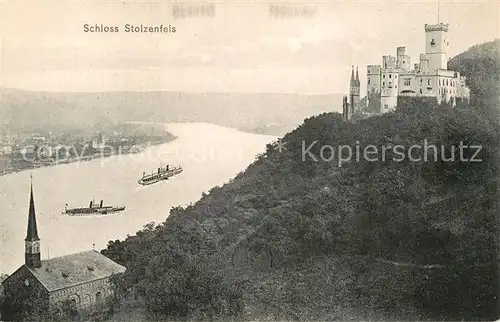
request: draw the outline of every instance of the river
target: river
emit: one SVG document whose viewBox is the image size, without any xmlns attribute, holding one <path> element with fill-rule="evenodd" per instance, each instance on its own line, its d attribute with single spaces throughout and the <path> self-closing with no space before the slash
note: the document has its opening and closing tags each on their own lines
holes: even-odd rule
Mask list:
<svg viewBox="0 0 500 322">
<path fill-rule="evenodd" d="M 151 221 L 158 223 L 165 220 L 171 207 L 196 202 L 204 192 L 217 185 L 221 185 L 245 169 L 254 160 L 256 155 L 265 151 L 266 144 L 272 142 L 277 137 L 247 133 L 233 129 L 205 123 L 167 123 L 166 129 L 179 138 L 173 141 L 148 148 L 139 154 L 117 155 L 106 158 L 47 167 L 0 176 L 0 273 L 10 274 L 24 262 L 24 239 L 26 235 L 31 172 L 33 179 L 34 196 L 39 236 L 41 240 L 41 257 L 45 259 L 91 249 L 94 243 L 96 251 L 104 248 L 109 240 L 121 239 L 133 234 Z M 126 211 L 105 216 L 71 217 L 61 214 L 66 202 L 71 207 L 87 206 L 93 198 L 97 202 L 103 199 L 105 205 L 126 205 Z M 176 165 L 181 164 L 185 172 L 166 181 L 149 186 L 140 186 L 137 182 L 144 171 L 149 172 L 158 167 L 161 162 Z"/>
</svg>

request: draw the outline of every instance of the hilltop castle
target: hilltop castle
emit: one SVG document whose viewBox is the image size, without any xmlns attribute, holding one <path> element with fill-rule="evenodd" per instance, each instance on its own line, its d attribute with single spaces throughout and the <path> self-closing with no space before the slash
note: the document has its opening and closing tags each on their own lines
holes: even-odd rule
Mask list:
<svg viewBox="0 0 500 322">
<path fill-rule="evenodd" d="M 426 42 L 425 54 L 420 54 L 419 61 L 412 66 L 410 57 L 406 53 L 406 47 L 397 47 L 396 56 L 386 55 L 382 56 L 382 65 L 367 65 L 367 94 L 368 100 L 372 97 L 380 97 L 380 105 L 377 113 L 386 113 L 394 110 L 397 104 L 398 96 L 427 97 L 435 97 L 439 103 L 445 101 L 455 105 L 457 98 L 468 100 L 471 93 L 465 83 L 465 77 L 458 72 L 447 69 L 449 47 L 448 24 L 440 23 L 436 24 L 425 24 Z M 345 96 L 343 101 L 344 119 L 349 120 L 355 110 L 359 108 L 359 79 L 357 74 L 355 80 L 352 71 L 349 100 Z"/>
</svg>

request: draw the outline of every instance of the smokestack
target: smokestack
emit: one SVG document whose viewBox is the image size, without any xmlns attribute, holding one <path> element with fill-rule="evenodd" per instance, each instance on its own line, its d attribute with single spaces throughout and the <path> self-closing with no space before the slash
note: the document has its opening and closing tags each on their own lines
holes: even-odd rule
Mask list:
<svg viewBox="0 0 500 322">
<path fill-rule="evenodd" d="M 93 202 L 91 200 L 90 203 L 89 208 L 93 208 L 92 207 Z"/>
<path fill-rule="evenodd" d="M 103 206 L 103 200 L 101 200 L 100 203 L 100 208 L 104 207 Z"/>
</svg>

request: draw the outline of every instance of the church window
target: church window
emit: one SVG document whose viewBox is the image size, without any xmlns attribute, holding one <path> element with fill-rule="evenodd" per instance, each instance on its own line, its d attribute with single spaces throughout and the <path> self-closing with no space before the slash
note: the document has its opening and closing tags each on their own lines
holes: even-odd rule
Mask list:
<svg viewBox="0 0 500 322">
<path fill-rule="evenodd" d="M 96 304 L 98 305 L 102 304 L 102 294 L 100 291 L 96 293 Z"/>
<path fill-rule="evenodd" d="M 368 85 L 370 85 L 370 79 L 368 77 Z"/>
<path fill-rule="evenodd" d="M 385 87 L 385 82 L 382 82 L 382 86 Z"/>
<path fill-rule="evenodd" d="M 427 85 L 431 85 L 431 81 L 429 78 L 427 81 Z"/>
</svg>

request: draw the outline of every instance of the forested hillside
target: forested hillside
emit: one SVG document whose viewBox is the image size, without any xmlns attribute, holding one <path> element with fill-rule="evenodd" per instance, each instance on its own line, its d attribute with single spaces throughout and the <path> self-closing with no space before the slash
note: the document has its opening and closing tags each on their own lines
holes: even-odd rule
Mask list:
<svg viewBox="0 0 500 322">
<path fill-rule="evenodd" d="M 404 320 L 470 320 L 498 318 L 498 267 L 500 131 L 499 105 L 495 105 L 497 75 L 483 73 L 484 69 L 469 66 L 489 64 L 490 59 L 462 59 L 460 68 L 468 75 L 474 97 L 473 104 L 452 108 L 427 100 L 401 100 L 398 111 L 352 123 L 343 122 L 341 115 L 329 113 L 310 118 L 283 139 L 286 149 L 279 150 L 277 144 L 269 145 L 265 153 L 256 157 L 255 162 L 224 186 L 213 188 L 195 204 L 185 208 L 174 208 L 164 223 L 147 225 L 143 230 L 123 241 L 111 241 L 102 253 L 128 267 L 125 276 L 115 281 L 120 298 L 111 311 L 116 319 L 201 319 L 224 318 L 263 320 L 274 319 L 301 320 L 393 319 Z M 385 152 L 385 157 L 352 159 L 339 165 L 338 145 L 362 150 L 370 144 Z M 395 147 L 402 147 L 406 157 L 401 158 Z M 408 158 L 411 146 L 420 146 L 412 152 L 413 161 Z M 331 150 L 324 145 L 333 146 L 335 155 L 330 159 Z M 436 150 L 422 147 L 435 145 Z"/>
<path fill-rule="evenodd" d="M 452 70 L 457 70 L 463 75 L 467 76 L 467 84 L 471 90 L 472 101 L 471 102 L 474 106 L 481 105 L 494 105 L 498 104 L 500 97 L 500 39 L 491 42 L 471 47 L 470 49 L 452 58 L 448 63 L 448 68 Z"/>
</svg>

